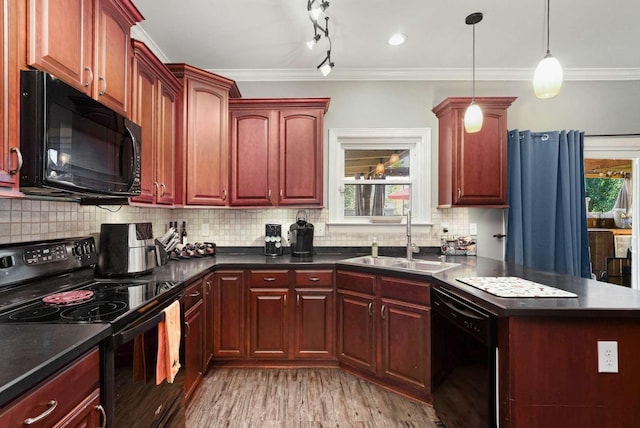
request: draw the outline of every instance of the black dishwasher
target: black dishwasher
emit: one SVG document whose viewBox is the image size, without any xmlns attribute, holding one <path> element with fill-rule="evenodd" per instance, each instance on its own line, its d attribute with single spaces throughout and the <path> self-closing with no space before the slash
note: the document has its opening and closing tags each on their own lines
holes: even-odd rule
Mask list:
<svg viewBox="0 0 640 428">
<path fill-rule="evenodd" d="M 494 315 L 446 289 L 433 287 L 432 292 L 432 389 L 435 409 L 438 416 L 447 428 L 476 428 L 496 427 L 498 414 L 497 403 L 497 352 L 496 327 L 497 319 Z"/>
</svg>

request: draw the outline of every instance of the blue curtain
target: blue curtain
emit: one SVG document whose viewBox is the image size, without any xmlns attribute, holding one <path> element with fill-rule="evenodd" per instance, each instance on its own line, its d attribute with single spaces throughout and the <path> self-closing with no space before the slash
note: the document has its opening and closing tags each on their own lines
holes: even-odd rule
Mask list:
<svg viewBox="0 0 640 428">
<path fill-rule="evenodd" d="M 586 214 L 584 169 L 584 134 L 578 131 L 560 131 L 537 133 L 526 131 L 513 130 L 508 132 L 508 203 L 506 260 L 545 271 L 591 278 Z"/>
</svg>

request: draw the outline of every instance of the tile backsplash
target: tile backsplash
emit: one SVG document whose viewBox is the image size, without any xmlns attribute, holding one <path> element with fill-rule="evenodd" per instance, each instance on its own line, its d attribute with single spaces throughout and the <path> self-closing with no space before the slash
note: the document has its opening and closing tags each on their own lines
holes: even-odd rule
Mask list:
<svg viewBox="0 0 640 428">
<path fill-rule="evenodd" d="M 285 239 L 288 226 L 295 221 L 297 209 L 242 209 L 166 208 L 130 206 L 85 206 L 70 202 L 60 202 L 23 199 L 0 199 L 0 243 L 32 241 L 87 235 L 99 233 L 101 223 L 152 222 L 155 237 L 159 237 L 166 231 L 169 221 L 187 222 L 187 229 L 190 242 L 204 241 L 214 242 L 219 246 L 262 246 L 264 242 L 264 223 L 281 223 Z M 372 234 L 376 236 L 380 246 L 403 246 L 407 241 L 403 230 L 386 228 L 374 233 L 369 229 L 361 231 L 354 227 L 354 232 L 345 232 L 345 228 L 335 229 L 328 224 L 325 237 L 314 236 L 314 245 L 319 247 L 366 246 L 370 244 Z M 463 235 L 468 233 L 468 210 L 464 208 L 448 209 L 432 209 L 432 227 L 415 226 L 412 231 L 413 241 L 420 246 L 440 246 L 441 225 L 446 223 L 450 235 Z M 308 219 L 312 224 L 327 223 L 329 212 L 325 209 L 307 209 Z"/>
</svg>

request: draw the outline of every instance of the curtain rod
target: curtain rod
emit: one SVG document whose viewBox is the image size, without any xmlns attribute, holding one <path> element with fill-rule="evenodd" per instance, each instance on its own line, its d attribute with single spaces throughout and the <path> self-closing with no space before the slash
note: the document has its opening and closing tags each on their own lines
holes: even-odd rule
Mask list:
<svg viewBox="0 0 640 428">
<path fill-rule="evenodd" d="M 588 137 L 623 137 L 640 136 L 640 133 L 635 133 L 633 134 L 586 134 L 583 136 Z"/>
</svg>

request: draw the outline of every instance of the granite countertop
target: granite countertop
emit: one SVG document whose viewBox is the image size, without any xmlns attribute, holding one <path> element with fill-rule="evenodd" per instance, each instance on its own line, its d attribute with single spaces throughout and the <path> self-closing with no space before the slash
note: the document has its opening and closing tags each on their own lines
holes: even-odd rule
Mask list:
<svg viewBox="0 0 640 428">
<path fill-rule="evenodd" d="M 97 345 L 110 334 L 110 325 L 106 324 L 34 324 L 30 325 L 16 324 L 1 324 L 0 329 L 0 349 L 2 349 L 2 358 L 0 358 L 0 407 L 14 398 L 24 393 L 33 386 L 41 382 Z"/>
</svg>

